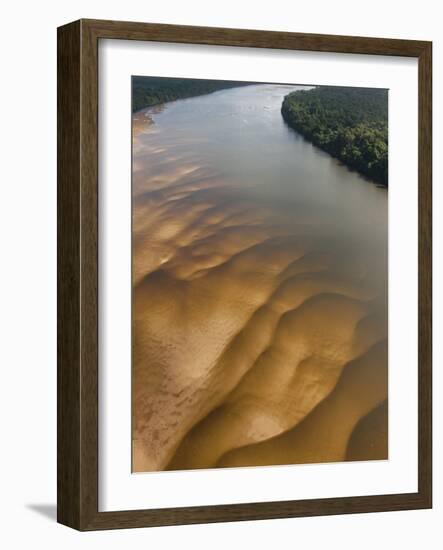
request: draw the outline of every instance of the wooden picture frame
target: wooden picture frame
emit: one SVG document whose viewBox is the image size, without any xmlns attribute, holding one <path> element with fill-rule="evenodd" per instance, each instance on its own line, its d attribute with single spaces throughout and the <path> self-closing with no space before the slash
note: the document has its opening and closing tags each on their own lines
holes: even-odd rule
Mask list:
<svg viewBox="0 0 443 550">
<path fill-rule="evenodd" d="M 432 43 L 420 41 L 307 34 L 91 20 L 80 20 L 58 28 L 58 485 L 58 522 L 80 530 L 93 530 L 340 514 L 427 508 L 432 506 L 431 338 L 431 257 L 432 81 Z M 419 137 L 419 331 L 418 492 L 413 493 L 224 505 L 108 512 L 98 512 L 98 184 L 98 43 L 100 39 L 115 39 L 311 51 L 412 57 L 418 59 L 419 111 L 418 129 Z"/>
</svg>

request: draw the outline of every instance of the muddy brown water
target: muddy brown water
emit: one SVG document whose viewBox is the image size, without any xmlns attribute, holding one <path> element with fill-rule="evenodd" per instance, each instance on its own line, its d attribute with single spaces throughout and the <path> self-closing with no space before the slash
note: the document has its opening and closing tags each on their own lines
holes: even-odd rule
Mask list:
<svg viewBox="0 0 443 550">
<path fill-rule="evenodd" d="M 387 459 L 387 192 L 350 170 L 287 127 L 280 114 L 282 99 L 297 86 L 263 84 L 231 89 L 167 104 L 133 114 L 133 471 L 144 471 L 382 459 Z"/>
</svg>

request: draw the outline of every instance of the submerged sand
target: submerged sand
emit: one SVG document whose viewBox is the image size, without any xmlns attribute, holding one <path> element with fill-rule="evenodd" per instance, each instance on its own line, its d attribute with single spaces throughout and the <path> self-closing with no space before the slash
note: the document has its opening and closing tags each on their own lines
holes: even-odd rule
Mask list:
<svg viewBox="0 0 443 550">
<path fill-rule="evenodd" d="M 334 220 L 310 203 L 288 206 L 254 190 L 254 181 L 240 184 L 190 156 L 178 156 L 173 140 L 155 139 L 157 127 L 143 112 L 134 115 L 133 150 L 133 471 L 145 471 L 380 459 L 387 458 L 387 347 L 386 278 L 374 275 L 374 266 L 386 261 L 385 252 L 378 246 L 362 246 L 358 235 L 331 231 Z"/>
</svg>

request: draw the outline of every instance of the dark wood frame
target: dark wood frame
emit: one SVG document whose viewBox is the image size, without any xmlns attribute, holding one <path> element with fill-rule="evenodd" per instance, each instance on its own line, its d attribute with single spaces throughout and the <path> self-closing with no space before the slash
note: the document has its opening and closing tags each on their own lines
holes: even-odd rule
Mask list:
<svg viewBox="0 0 443 550">
<path fill-rule="evenodd" d="M 91 530 L 338 514 L 428 508 L 432 507 L 432 478 L 431 299 L 432 147 L 432 42 L 420 41 L 321 35 L 91 20 L 80 20 L 58 28 L 58 484 L 58 522 L 80 530 Z M 98 282 L 97 278 L 98 240 L 97 234 L 98 192 L 98 40 L 104 38 L 312 51 L 418 57 L 419 115 L 419 159 L 418 176 L 419 198 L 419 386 L 418 493 L 306 500 L 108 512 L 98 512 Z"/>
</svg>

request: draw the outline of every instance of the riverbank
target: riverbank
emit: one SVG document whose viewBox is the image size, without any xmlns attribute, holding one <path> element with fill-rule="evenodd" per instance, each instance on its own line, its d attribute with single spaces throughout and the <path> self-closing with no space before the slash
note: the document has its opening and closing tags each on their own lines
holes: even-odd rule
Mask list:
<svg viewBox="0 0 443 550">
<path fill-rule="evenodd" d="M 233 81 L 173 78 L 157 77 L 150 77 L 134 76 L 132 80 L 132 111 L 136 112 L 147 107 L 162 104 L 169 101 L 203 95 L 224 89 L 247 85 L 248 83 Z"/>
<path fill-rule="evenodd" d="M 282 115 L 287 124 L 315 145 L 353 169 L 377 183 L 386 186 L 388 185 L 388 99 L 387 90 L 360 88 L 348 88 L 323 86 L 307 91 L 297 91 L 287 95 L 284 99 L 281 110 Z"/>
</svg>

